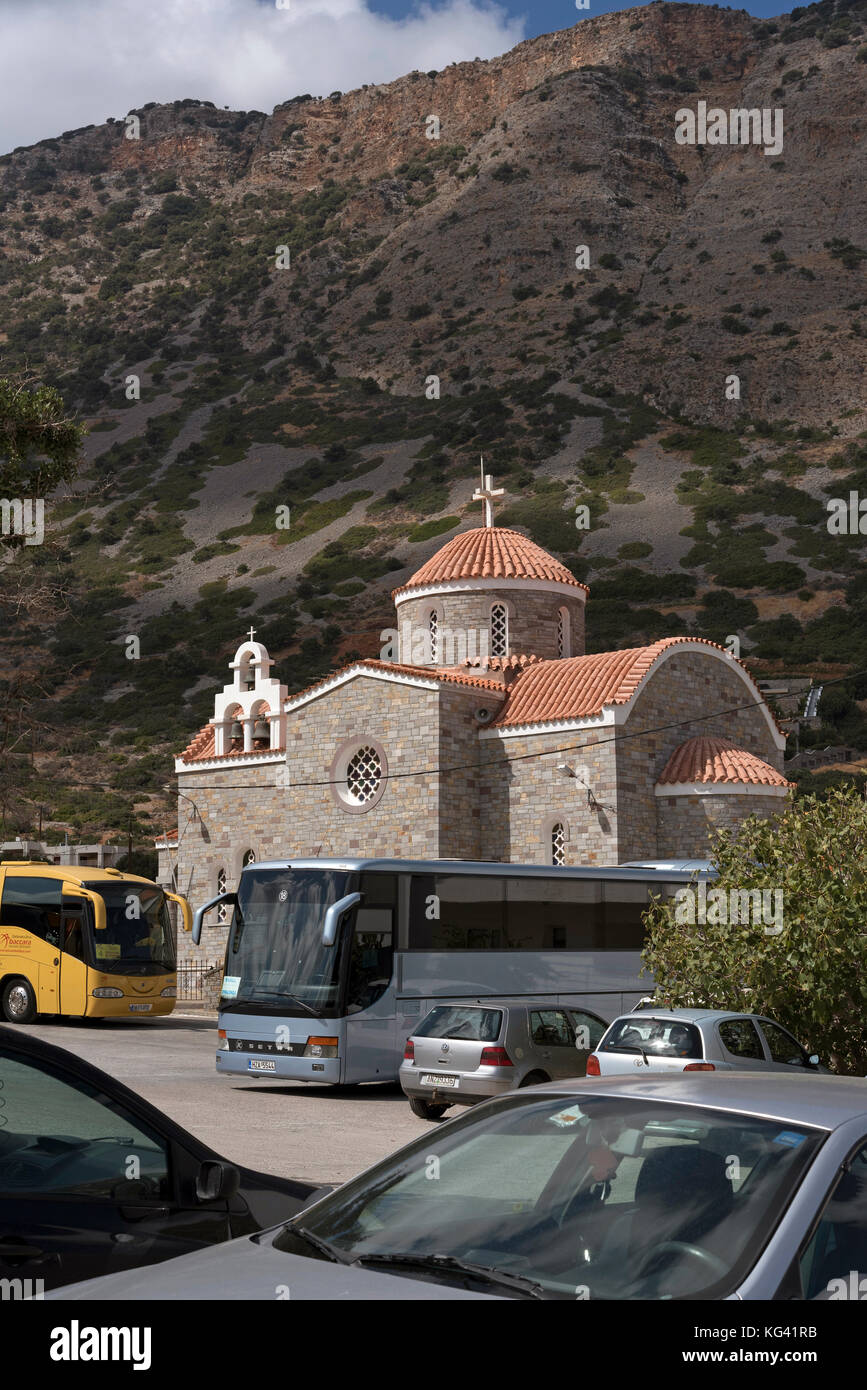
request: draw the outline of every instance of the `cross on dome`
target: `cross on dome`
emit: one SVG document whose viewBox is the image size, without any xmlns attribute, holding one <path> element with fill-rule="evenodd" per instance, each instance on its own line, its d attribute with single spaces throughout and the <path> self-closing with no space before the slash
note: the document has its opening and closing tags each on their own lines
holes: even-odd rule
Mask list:
<svg viewBox="0 0 867 1390">
<path fill-rule="evenodd" d="M 492 475 L 485 475 L 483 455 L 480 461 L 480 486 L 473 495 L 473 501 L 483 501 L 485 509 L 485 527 L 492 528 L 494 524 L 492 503 L 494 498 L 505 495 L 505 488 L 494 489 Z"/>
</svg>

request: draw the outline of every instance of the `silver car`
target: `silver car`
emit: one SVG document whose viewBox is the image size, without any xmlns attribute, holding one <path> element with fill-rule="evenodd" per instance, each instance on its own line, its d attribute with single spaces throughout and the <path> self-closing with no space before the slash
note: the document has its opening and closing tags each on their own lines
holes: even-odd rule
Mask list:
<svg viewBox="0 0 867 1390">
<path fill-rule="evenodd" d="M 507 1095 L 460 1114 L 439 1129 L 433 1146 L 428 1131 L 279 1227 L 157 1265 L 46 1292 L 47 1300 L 133 1300 L 140 1311 L 153 1300 L 369 1300 L 500 1298 L 569 1301 L 707 1299 L 776 1301 L 778 1327 L 791 1300 L 858 1300 L 867 1292 L 867 1082 L 861 1079 L 739 1072 L 654 1074 L 553 1082 Z"/>
<path fill-rule="evenodd" d="M 557 1079 L 584 1076 L 587 1057 L 606 1031 L 607 1024 L 597 1015 L 576 1007 L 541 1001 L 445 1001 L 431 1009 L 407 1041 L 398 1077 L 415 1115 L 438 1122 L 450 1106 L 472 1104 L 523 1087 Z"/>
<path fill-rule="evenodd" d="M 686 1071 L 776 1070 L 803 1075 L 826 1071 L 815 1054 L 809 1055 L 792 1035 L 772 1020 L 758 1015 L 694 1008 L 659 1009 L 654 1006 L 615 1018 L 587 1061 L 586 1076 L 646 1073 L 678 1073 Z"/>
</svg>

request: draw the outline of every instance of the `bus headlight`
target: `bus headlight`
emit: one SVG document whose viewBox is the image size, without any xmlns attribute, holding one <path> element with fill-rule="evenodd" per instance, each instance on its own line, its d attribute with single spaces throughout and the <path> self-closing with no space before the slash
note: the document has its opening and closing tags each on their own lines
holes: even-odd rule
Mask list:
<svg viewBox="0 0 867 1390">
<path fill-rule="evenodd" d="M 312 1036 L 308 1038 L 304 1053 L 304 1057 L 334 1058 L 338 1057 L 338 1038 L 329 1036 Z"/>
<path fill-rule="evenodd" d="M 97 987 L 92 992 L 92 996 L 98 998 L 123 998 L 123 990 L 113 987 Z"/>
<path fill-rule="evenodd" d="M 177 998 L 177 988 L 173 986 L 164 988 L 161 992 L 161 997 Z"/>
<path fill-rule="evenodd" d="M 218 1029 L 218 1039 L 217 1050 L 229 1050 L 229 1045 L 226 1030 L 222 1029 Z"/>
</svg>

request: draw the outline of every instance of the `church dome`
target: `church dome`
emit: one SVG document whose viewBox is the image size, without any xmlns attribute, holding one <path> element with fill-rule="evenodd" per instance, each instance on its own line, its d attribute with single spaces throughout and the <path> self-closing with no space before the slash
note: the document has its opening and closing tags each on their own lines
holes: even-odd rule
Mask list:
<svg viewBox="0 0 867 1390">
<path fill-rule="evenodd" d="M 405 584 L 393 592 L 393 597 L 406 594 L 411 590 L 464 580 L 523 580 L 568 585 L 573 589 L 588 592 L 588 586 L 579 582 L 563 564 L 523 534 L 508 528 L 485 526 L 460 533 L 434 554 Z"/>
<path fill-rule="evenodd" d="M 704 784 L 727 785 L 739 784 L 747 786 L 788 789 L 794 785 L 762 758 L 721 737 L 706 735 L 692 738 L 679 746 L 671 756 L 657 782 L 658 787 Z"/>
</svg>

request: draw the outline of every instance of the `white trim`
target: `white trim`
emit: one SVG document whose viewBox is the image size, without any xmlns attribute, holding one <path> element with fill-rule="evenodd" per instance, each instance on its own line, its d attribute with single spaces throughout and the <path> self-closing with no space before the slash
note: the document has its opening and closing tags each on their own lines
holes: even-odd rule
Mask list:
<svg viewBox="0 0 867 1390">
<path fill-rule="evenodd" d="M 286 751 L 277 752 L 264 750 L 259 753 L 253 753 L 240 757 L 217 757 L 201 761 L 185 762 L 179 757 L 175 759 L 175 773 L 193 773 L 203 771 L 224 770 L 240 767 L 244 768 L 285 762 Z"/>
<path fill-rule="evenodd" d="M 641 678 L 628 700 L 615 704 L 604 705 L 599 715 L 570 720 L 535 722 L 482 731 L 481 737 L 495 737 L 526 736 L 533 733 L 565 732 L 603 725 L 625 725 L 634 712 L 635 706 L 646 685 L 667 659 L 681 653 L 695 652 L 727 662 L 757 701 L 756 710 L 764 716 L 777 749 L 784 752 L 787 738 L 777 727 L 760 691 L 746 669 L 726 652 L 709 643 L 700 641 L 677 642 L 661 652 Z M 693 731 L 688 737 L 699 736 L 702 731 L 702 723 L 698 720 L 690 726 Z"/>
<path fill-rule="evenodd" d="M 586 588 L 560 581 L 514 578 L 492 578 L 439 581 L 404 590 L 394 590 L 393 601 L 396 608 L 406 601 L 420 599 L 453 593 L 472 592 L 489 592 L 500 590 L 514 590 L 524 592 L 540 592 L 562 594 L 578 598 L 585 604 L 588 596 Z"/>
<path fill-rule="evenodd" d="M 786 797 L 792 789 L 776 785 L 753 783 L 694 783 L 658 784 L 654 787 L 655 795 L 659 797 L 736 795 L 764 795 Z"/>
<path fill-rule="evenodd" d="M 525 737 L 536 735 L 565 733 L 598 728 L 610 728 L 623 721 L 617 719 L 617 707 L 608 707 L 596 715 L 570 720 L 556 720 L 493 728 L 482 728 L 479 732 L 479 738 L 496 738 Z"/>
<path fill-rule="evenodd" d="M 402 672 L 393 672 L 385 670 L 375 670 L 361 664 L 357 664 L 319 684 L 312 690 L 299 696 L 287 700 L 283 707 L 283 712 L 287 714 L 292 713 L 319 698 L 329 693 L 357 677 L 364 676 L 374 679 L 403 685 L 423 690 L 435 691 L 440 689 L 445 685 L 453 684 L 461 688 L 474 689 L 470 686 L 464 687 L 462 682 L 451 682 L 420 676 L 409 676 Z"/>
<path fill-rule="evenodd" d="M 624 718 L 631 711 L 651 676 L 655 675 L 665 661 L 679 653 L 697 652 L 728 663 L 733 671 L 740 677 L 755 699 L 760 702 L 755 708 L 764 715 L 778 751 L 785 750 L 786 737 L 778 728 L 766 704 L 762 693 L 746 669 L 726 651 L 708 642 L 689 641 L 675 643 L 660 653 L 642 677 L 628 701 L 619 707 L 625 711 Z M 697 723 L 690 737 L 701 735 L 702 729 Z"/>
</svg>

